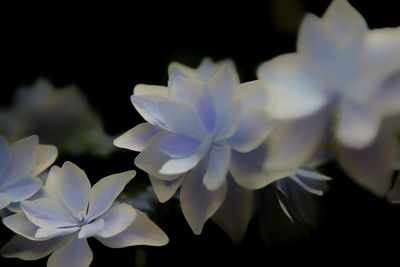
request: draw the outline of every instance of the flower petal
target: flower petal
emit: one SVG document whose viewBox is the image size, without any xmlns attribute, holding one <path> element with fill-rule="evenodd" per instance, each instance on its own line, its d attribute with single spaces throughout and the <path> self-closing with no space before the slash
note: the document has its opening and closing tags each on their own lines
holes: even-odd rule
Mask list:
<svg viewBox="0 0 400 267">
<path fill-rule="evenodd" d="M 105 238 L 109 238 L 114 236 L 120 233 L 126 229 L 132 224 L 135 219 L 137 215 L 136 210 L 129 205 L 124 203 L 120 204 L 116 204 L 98 219 L 104 220 L 104 227 L 101 231 L 96 234 L 98 237 Z"/>
<path fill-rule="evenodd" d="M 58 155 L 58 152 L 57 147 L 50 145 L 43 145 L 39 144 L 36 149 L 35 156 L 35 161 L 33 169 L 30 173 L 34 176 L 38 175 L 48 168 L 51 164 L 53 164 L 56 159 Z"/>
<path fill-rule="evenodd" d="M 66 161 L 61 168 L 55 166 L 51 168 L 45 186 L 45 190 L 50 197 L 66 206 L 74 216 L 76 219 L 80 220 L 81 216 L 80 214 L 85 214 L 87 210 L 88 200 L 88 196 L 90 188 L 90 183 L 84 171 L 74 164 L 72 162 Z"/>
<path fill-rule="evenodd" d="M 37 146 L 38 146 L 38 137 L 35 135 L 22 139 L 14 143 L 10 146 L 10 150 L 13 155 L 14 160 L 7 173 L 7 176 L 11 178 L 29 175 L 34 165 L 34 158 Z"/>
<path fill-rule="evenodd" d="M 212 220 L 219 226 L 231 237 L 232 241 L 236 244 L 240 243 L 246 231 L 248 224 L 252 217 L 253 212 L 253 192 L 242 187 L 236 184 L 232 178 L 233 177 L 228 177 L 228 188 L 226 197 L 222 205 L 212 217 Z"/>
<path fill-rule="evenodd" d="M 340 108 L 340 116 L 337 128 L 337 137 L 340 143 L 347 147 L 362 149 L 360 148 L 367 147 L 375 139 L 378 133 L 381 123 L 381 119 L 379 115 L 375 110 L 370 107 L 366 105 L 348 101 L 341 101 Z"/>
<path fill-rule="evenodd" d="M 218 110 L 217 117 L 217 122 L 216 126 L 218 127 L 215 136 L 215 143 L 220 141 L 228 138 L 234 135 L 239 126 L 241 119 L 242 113 L 242 107 L 239 100 L 234 100 L 227 103 Z"/>
<path fill-rule="evenodd" d="M 284 170 L 279 170 L 275 172 L 268 172 L 264 169 L 264 165 L 269 155 L 268 148 L 266 144 L 263 144 L 254 150 L 248 153 L 243 153 L 232 151 L 231 163 L 229 167 L 229 170 L 237 184 L 245 188 L 250 189 L 259 189 L 285 176 L 287 174 L 282 171 Z"/>
<path fill-rule="evenodd" d="M 131 101 L 138 113 L 148 122 L 157 127 L 159 127 L 165 129 L 166 127 L 163 118 L 159 109 L 159 103 L 166 100 L 166 98 L 157 96 L 141 95 L 135 96 L 137 95 L 132 95 L 131 97 Z"/>
<path fill-rule="evenodd" d="M 32 223 L 26 216 L 22 211 L 21 213 L 17 213 L 9 216 L 3 219 L 3 224 L 9 228 L 11 230 L 17 234 L 29 239 L 33 240 L 37 239 L 34 237 L 37 230 L 38 230 L 38 226 Z"/>
<path fill-rule="evenodd" d="M 175 159 L 171 159 L 166 162 L 161 168 L 159 171 L 160 174 L 167 175 L 179 175 L 184 173 L 194 168 L 201 161 L 204 156 L 206 152 L 204 148 L 200 148 L 200 150 L 193 154 L 183 158 Z"/>
<path fill-rule="evenodd" d="M 397 142 L 395 137 L 395 133 L 390 121 L 385 121 L 381 130 L 373 142 L 368 146 L 361 149 L 352 148 L 337 144 L 337 154 L 339 162 L 343 168 L 353 180 L 355 182 L 367 190 L 378 196 L 384 196 L 389 191 L 392 181 L 392 173 L 397 151 Z"/>
<path fill-rule="evenodd" d="M 390 76 L 383 82 L 382 86 L 377 95 L 374 101 L 376 107 L 383 116 L 389 116 L 398 115 L 400 112 L 400 67 L 398 72 Z"/>
<path fill-rule="evenodd" d="M 239 124 L 239 126 L 236 131 L 234 135 L 227 139 L 222 141 L 224 143 L 228 145 L 233 149 L 240 152 L 245 153 L 253 150 L 259 146 L 265 141 L 270 132 L 274 129 L 276 125 L 275 121 L 269 118 L 265 110 L 260 108 L 252 107 L 248 107 L 243 109 Z"/>
<path fill-rule="evenodd" d="M 243 106 L 255 106 L 263 108 L 269 108 L 272 106 L 273 102 L 268 93 L 262 80 L 256 80 L 254 81 L 248 82 L 240 84 L 236 89 L 235 96 L 236 99 L 240 100 Z"/>
<path fill-rule="evenodd" d="M 206 221 L 219 209 L 225 198 L 227 190 L 227 186 L 226 181 L 218 190 L 210 191 L 203 185 L 203 178 L 205 170 L 204 162 L 203 164 L 194 169 L 188 174 L 183 182 L 180 192 L 180 201 L 183 213 L 188 223 L 192 230 L 196 235 L 200 234 Z"/>
<path fill-rule="evenodd" d="M 191 68 L 177 62 L 171 62 L 168 67 L 168 71 L 169 79 L 172 80 L 176 78 L 177 77 L 181 77 L 187 79 L 195 79 L 197 75 L 195 69 Z"/>
<path fill-rule="evenodd" d="M 235 88 L 239 85 L 239 78 L 236 70 L 233 64 L 221 64 L 220 67 L 219 65 L 210 79 L 207 84 L 208 84 L 212 98 L 216 107 L 223 105 L 228 102 L 233 98 Z"/>
<path fill-rule="evenodd" d="M 40 179 L 34 177 L 28 176 L 24 177 L 19 177 L 13 181 L 11 181 L 6 185 L 1 187 L 1 193 L 5 195 L 12 202 L 19 202 L 28 198 L 37 192 L 42 187 L 42 183 Z"/>
<path fill-rule="evenodd" d="M 133 91 L 133 94 L 136 96 L 149 96 L 164 97 L 166 98 L 168 94 L 168 91 L 166 87 L 164 86 L 151 85 L 143 84 L 140 84 L 136 85 Z"/>
<path fill-rule="evenodd" d="M 12 202 L 11 199 L 8 198 L 8 196 L 2 193 L 0 193 L 0 210 L 1 210 L 7 207 Z"/>
<path fill-rule="evenodd" d="M 99 181 L 90 189 L 89 194 L 89 207 L 87 213 L 87 221 L 90 221 L 105 213 L 111 206 L 127 184 L 133 179 L 136 174 L 135 170 L 128 171 L 111 175 L 103 178 Z"/>
<path fill-rule="evenodd" d="M 94 236 L 103 230 L 104 230 L 105 224 L 104 220 L 103 219 L 99 219 L 87 224 L 83 225 L 80 229 L 78 236 L 79 239 L 85 239 Z"/>
<path fill-rule="evenodd" d="M 174 180 L 168 181 L 161 180 L 155 177 L 149 176 L 150 181 L 152 185 L 154 191 L 158 199 L 161 203 L 163 203 L 169 200 L 175 193 L 179 187 L 182 183 L 185 175 L 180 176 Z"/>
<path fill-rule="evenodd" d="M 168 129 L 175 133 L 182 134 L 195 138 L 202 140 L 206 132 L 199 115 L 194 108 L 187 104 L 182 102 L 174 101 L 159 101 L 159 110 L 164 121 Z"/>
<path fill-rule="evenodd" d="M 75 235 L 62 245 L 62 246 L 55 250 L 48 260 L 47 265 L 49 267 L 67 267 L 71 266 L 78 267 L 88 267 L 92 261 L 93 257 L 93 254 L 90 248 L 86 239 L 79 239 Z"/>
<path fill-rule="evenodd" d="M 45 257 L 50 254 L 66 241 L 64 237 L 53 238 L 48 240 L 40 241 L 36 241 L 30 240 L 20 236 L 16 235 L 1 249 L 1 255 L 6 258 L 18 258 L 24 260 L 36 260 Z"/>
<path fill-rule="evenodd" d="M 113 141 L 114 145 L 118 147 L 123 148 L 129 149 L 135 151 L 141 151 L 148 145 L 150 141 L 155 135 L 161 131 L 158 127 L 156 127 L 149 123 L 141 123 L 128 131 Z"/>
<path fill-rule="evenodd" d="M 46 240 L 57 237 L 65 236 L 71 234 L 80 230 L 81 228 L 77 226 L 76 227 L 56 228 L 51 228 L 47 227 L 41 228 L 38 229 L 35 234 L 35 238 L 39 240 Z"/>
<path fill-rule="evenodd" d="M 140 245 L 157 246 L 162 246 L 167 244 L 169 240 L 166 234 L 153 222 L 142 212 L 137 210 L 137 215 L 135 219 L 131 225 L 126 229 L 117 235 L 110 238 L 106 238 L 96 237 L 100 242 L 107 246 L 111 248 L 120 248 L 130 246 Z"/>
<path fill-rule="evenodd" d="M 71 227 L 77 225 L 77 220 L 64 208 L 59 205 L 55 202 L 50 199 L 46 198 L 42 198 L 37 200 L 29 201 L 25 201 L 21 203 L 21 207 L 23 211 L 30 221 L 40 227 L 47 227 L 51 228 L 60 227 Z"/>
<path fill-rule="evenodd" d="M 203 179 L 203 183 L 206 188 L 211 191 L 214 191 L 218 189 L 223 185 L 226 180 L 226 176 L 228 172 L 228 168 L 230 163 L 231 157 L 231 151 L 228 146 L 224 146 L 214 145 L 211 150 L 210 155 L 207 166 L 207 169 Z"/>
<path fill-rule="evenodd" d="M 201 145 L 201 142 L 185 135 L 179 134 L 170 134 L 158 139 L 158 147 L 160 151 L 168 156 L 175 158 L 179 158 L 186 157 L 193 154 L 198 150 Z"/>
<path fill-rule="evenodd" d="M 270 95 L 274 104 L 269 111 L 274 118 L 283 119 L 295 119 L 301 117 L 307 116 L 316 112 L 326 105 L 328 100 L 322 91 L 320 83 L 310 72 L 304 60 L 297 54 L 286 54 L 277 57 L 260 65 L 257 71 L 258 78 L 263 80 L 267 91 Z"/>
</svg>

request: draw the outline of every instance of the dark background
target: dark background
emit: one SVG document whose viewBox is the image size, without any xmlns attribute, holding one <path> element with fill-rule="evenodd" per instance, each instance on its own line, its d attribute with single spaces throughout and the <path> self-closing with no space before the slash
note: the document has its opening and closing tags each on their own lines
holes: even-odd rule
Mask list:
<svg viewBox="0 0 400 267">
<path fill-rule="evenodd" d="M 205 55 L 217 60 L 231 58 L 236 62 L 242 81 L 255 80 L 255 70 L 260 63 L 282 53 L 294 51 L 298 24 L 305 11 L 321 15 L 331 1 L 313 0 L 266 0 L 221 3 L 199 1 L 176 3 L 150 1 L 126 4 L 94 4 L 85 6 L 81 4 L 66 4 L 35 6 L 21 5 L 2 8 L 0 22 L 1 37 L 0 54 L 0 108 L 12 104 L 12 95 L 16 87 L 33 83 L 38 76 L 46 77 L 59 87 L 72 83 L 77 84 L 85 93 L 90 103 L 102 116 L 107 133 L 117 135 L 143 121 L 131 105 L 129 97 L 134 86 L 139 83 L 158 84 L 165 85 L 167 81 L 167 67 L 170 61 L 178 61 L 195 67 Z M 266 222 L 275 221 L 275 217 L 264 212 L 256 215 L 241 245 L 234 247 L 224 232 L 208 221 L 200 237 L 192 234 L 176 204 L 172 201 L 158 207 L 152 217 L 170 237 L 170 245 L 160 248 L 143 247 L 114 250 L 102 246 L 96 241 L 89 242 L 94 252 L 93 266 L 103 266 L 107 260 L 115 261 L 115 266 L 133 266 L 145 261 L 150 266 L 173 266 L 214 265 L 217 261 L 227 266 L 242 262 L 247 266 L 268 266 L 278 264 L 346 264 L 350 262 L 362 264 L 374 261 L 383 265 L 399 262 L 400 244 L 400 210 L 398 206 L 391 206 L 384 200 L 378 199 L 354 185 L 334 164 L 328 167 L 328 172 L 334 179 L 331 184 L 331 189 L 321 200 L 323 210 L 318 228 L 305 231 L 288 223 L 266 227 Z M 58 160 L 57 165 L 68 159 L 78 164 L 95 180 L 112 173 L 133 168 L 134 152 L 120 151 L 107 160 L 84 157 L 66 157 Z M 400 26 L 400 19 L 396 1 L 360 1 L 351 2 L 363 15 L 371 28 Z M 25 262 L 0 258 L 0 266 L 45 266 L 46 259 L 36 262 Z M 140 183 L 147 180 L 142 172 L 131 184 Z M 273 234 L 262 233 L 269 227 L 276 229 Z M 280 214 L 276 212 L 276 220 L 280 222 L 286 222 Z M 11 234 L 1 227 L 0 235 L 7 236 Z M 286 235 L 294 229 L 293 237 Z"/>
</svg>

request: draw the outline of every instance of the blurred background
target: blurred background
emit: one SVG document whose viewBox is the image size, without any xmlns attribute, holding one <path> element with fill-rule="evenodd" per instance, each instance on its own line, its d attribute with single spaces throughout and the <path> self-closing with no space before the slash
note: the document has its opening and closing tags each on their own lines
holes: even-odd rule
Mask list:
<svg viewBox="0 0 400 267">
<path fill-rule="evenodd" d="M 167 81 L 167 67 L 172 60 L 195 67 L 205 55 L 215 60 L 230 58 L 236 63 L 242 82 L 254 80 L 257 65 L 280 54 L 294 51 L 299 24 L 306 11 L 321 16 L 331 1 L 327 0 L 260 0 L 256 1 L 234 1 L 228 2 L 186 1 L 181 3 L 145 1 L 123 4 L 98 3 L 89 5 L 67 3 L 40 5 L 19 4 L 2 8 L 0 19 L 1 42 L 0 55 L 0 109 L 9 108 L 14 102 L 14 94 L 17 88 L 30 86 L 40 77 L 45 77 L 58 88 L 74 84 L 82 90 L 84 96 L 101 119 L 104 131 L 112 137 L 117 136 L 143 121 L 131 105 L 130 96 L 135 85 L 141 83 L 165 85 Z M 363 263 L 375 260 L 382 264 L 398 261 L 400 234 L 400 207 L 391 205 L 384 199 L 377 199 L 348 180 L 335 163 L 325 166 L 326 173 L 333 178 L 329 190 L 323 197 L 317 198 L 318 216 L 316 226 L 293 225 L 279 209 L 266 191 L 261 194 L 259 208 L 242 243 L 237 246 L 233 245 L 227 235 L 210 221 L 206 225 L 201 236 L 193 235 L 182 214 L 175 198 L 162 205 L 155 203 L 148 211 L 151 217 L 170 237 L 169 245 L 159 248 L 138 247 L 115 250 L 104 247 L 94 239 L 90 243 L 95 255 L 92 266 L 101 266 L 111 259 L 118 266 L 206 266 L 219 263 L 229 266 L 240 262 L 245 266 L 264 266 L 275 264 L 290 264 Z M 55 164 L 61 165 L 64 160 L 72 161 L 82 168 L 94 182 L 109 174 L 134 168 L 135 152 L 117 150 L 108 156 L 81 155 L 62 153 Z M 400 18 L 396 1 L 359 1 L 350 2 L 364 17 L 371 28 L 391 27 L 400 26 Z M 147 190 L 148 179 L 144 173 L 138 171 L 138 176 L 130 183 L 129 194 Z M 34 262 L 0 258 L 0 266 L 45 266 L 46 259 Z M 4 226 L 0 226 L 0 246 L 12 235 Z"/>
</svg>

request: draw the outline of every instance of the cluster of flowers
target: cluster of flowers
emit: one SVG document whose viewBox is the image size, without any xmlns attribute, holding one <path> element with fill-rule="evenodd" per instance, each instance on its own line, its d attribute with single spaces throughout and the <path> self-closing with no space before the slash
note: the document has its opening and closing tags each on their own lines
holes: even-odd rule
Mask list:
<svg viewBox="0 0 400 267">
<path fill-rule="evenodd" d="M 290 179 L 312 194 L 321 195 L 324 190 L 313 183 L 331 179 L 317 172 L 315 158 L 327 144 L 342 167 L 354 181 L 367 190 L 394 203 L 400 203 L 400 179 L 392 180 L 397 151 L 396 134 L 400 112 L 400 28 L 369 30 L 362 16 L 345 0 L 334 0 L 322 18 L 310 14 L 305 17 L 300 27 L 296 53 L 282 55 L 264 63 L 257 70 L 258 80 L 240 84 L 234 65 L 231 61 L 213 62 L 206 58 L 195 70 L 175 62 L 170 65 L 168 86 L 161 86 L 140 84 L 135 87 L 131 99 L 135 108 L 147 122 L 138 125 L 113 141 L 115 146 L 141 152 L 135 159 L 136 166 L 148 174 L 155 193 L 160 202 L 166 202 L 180 189 L 179 198 L 184 216 L 195 234 L 201 234 L 204 225 L 210 218 L 231 236 L 233 242 L 240 242 L 253 215 L 254 191 L 272 185 L 280 192 L 278 196 L 286 194 L 286 180 Z M 134 170 L 106 177 L 91 187 L 85 173 L 69 161 L 60 168 L 55 166 L 50 169 L 43 187 L 41 180 L 36 177 L 53 163 L 57 154 L 56 147 L 39 145 L 34 135 L 8 146 L 4 140 L 0 139 L 0 209 L 6 208 L 14 213 L 4 218 L 3 223 L 17 234 L 2 250 L 2 256 L 33 260 L 49 255 L 48 266 L 88 266 L 93 258 L 85 238 L 94 237 L 107 246 L 115 248 L 141 244 L 161 246 L 168 242 L 167 236 L 141 212 L 124 203 L 114 202 L 125 186 L 135 175 Z M 292 219 L 284 201 L 280 201 L 283 211 Z"/>
</svg>

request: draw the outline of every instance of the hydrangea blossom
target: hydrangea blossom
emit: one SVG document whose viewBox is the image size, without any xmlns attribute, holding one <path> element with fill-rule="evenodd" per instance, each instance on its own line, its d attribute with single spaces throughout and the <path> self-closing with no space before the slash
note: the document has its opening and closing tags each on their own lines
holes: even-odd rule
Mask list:
<svg viewBox="0 0 400 267">
<path fill-rule="evenodd" d="M 114 202 L 127 183 L 135 176 L 135 171 L 129 171 L 108 176 L 100 180 L 92 187 L 84 171 L 70 162 L 65 162 L 61 168 L 55 166 L 51 168 L 44 189 L 47 197 L 29 201 L 25 201 L 21 203 L 22 212 L 4 218 L 3 223 L 17 234 L 13 239 L 2 248 L 1 252 L 4 257 L 15 257 L 26 260 L 35 260 L 53 254 L 49 257 L 47 266 L 74 266 L 79 267 L 90 266 L 93 256 L 87 241 L 88 237 L 94 237 L 106 246 L 113 248 L 118 248 L 136 245 L 146 245 L 161 246 L 168 243 L 168 238 L 163 231 L 159 228 L 143 213 L 126 204 Z"/>
<path fill-rule="evenodd" d="M 104 131 L 101 119 L 95 111 L 91 108 L 80 89 L 74 85 L 70 85 L 62 88 L 56 88 L 48 81 L 44 79 L 38 79 L 35 84 L 29 87 L 22 87 L 17 90 L 14 97 L 14 106 L 0 111 L 0 134 L 3 134 L 9 140 L 17 140 L 24 136 L 34 134 L 38 134 L 42 141 L 56 145 L 61 150 L 77 155 L 84 153 L 90 153 L 96 155 L 104 156 L 111 152 L 113 148 L 111 137 L 107 135 Z"/>
<path fill-rule="evenodd" d="M 390 185 L 390 166 L 394 160 L 394 137 L 390 138 L 393 142 L 386 141 L 388 134 L 394 135 L 392 129 L 387 129 L 385 121 L 388 117 L 399 115 L 400 85 L 400 28 L 389 29 L 369 30 L 362 16 L 345 0 L 334 0 L 322 19 L 310 14 L 306 16 L 301 25 L 297 45 L 297 53 L 283 55 L 262 64 L 258 70 L 258 75 L 265 83 L 269 91 L 278 99 L 271 116 L 279 119 L 297 121 L 300 128 L 310 139 L 306 146 L 318 148 L 316 143 L 321 141 L 325 132 L 319 129 L 327 129 L 328 122 L 333 121 L 335 125 L 335 137 L 338 142 L 338 151 L 339 160 L 344 168 L 356 182 L 378 195 L 385 195 Z M 315 120 L 311 127 L 302 124 L 303 120 Z M 328 115 L 335 111 L 339 115 L 335 117 Z M 363 159 L 372 159 L 373 164 L 368 161 Z"/>
<path fill-rule="evenodd" d="M 138 84 L 131 98 L 133 105 L 147 122 L 135 127 L 114 141 L 116 146 L 142 152 L 135 158 L 135 164 L 149 174 L 151 182 L 161 203 L 167 201 L 181 185 L 180 198 L 183 213 L 195 234 L 201 234 L 204 223 L 215 214 L 215 221 L 227 231 L 235 241 L 240 240 L 251 216 L 252 196 L 250 189 L 260 188 L 274 181 L 272 177 L 265 175 L 260 179 L 251 179 L 251 173 L 240 167 L 247 164 L 253 164 L 247 159 L 242 159 L 240 155 L 245 155 L 259 147 L 277 124 L 268 115 L 269 99 L 261 81 L 256 81 L 240 84 L 235 68 L 229 60 L 215 64 L 206 58 L 196 70 L 173 62 L 169 68 L 169 80 L 168 87 Z M 238 216 L 237 220 L 229 220 L 228 213 L 232 214 L 235 208 L 243 208 L 243 216 Z M 218 217 L 218 213 L 226 215 Z"/>
<path fill-rule="evenodd" d="M 42 187 L 42 182 L 37 176 L 49 167 L 55 160 L 57 156 L 57 151 L 56 147 L 49 145 L 42 145 L 38 144 L 38 136 L 31 136 L 20 140 L 10 145 L 7 144 L 4 138 L 0 135 L 0 210 L 6 207 L 12 203 L 17 203 L 30 197 Z"/>
</svg>

